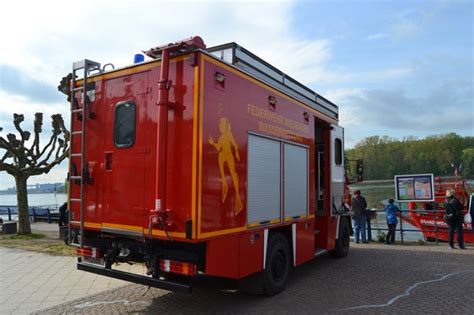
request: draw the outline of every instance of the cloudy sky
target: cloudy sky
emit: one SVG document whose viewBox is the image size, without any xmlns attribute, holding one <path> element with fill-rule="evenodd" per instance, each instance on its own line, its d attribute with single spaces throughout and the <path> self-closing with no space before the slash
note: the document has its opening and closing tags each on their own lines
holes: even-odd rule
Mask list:
<svg viewBox="0 0 474 315">
<path fill-rule="evenodd" d="M 84 0 L 76 4 L 65 1 L 16 1 L 2 2 L 0 14 L 0 126 L 4 128 L 2 135 L 14 130 L 10 118 L 14 112 L 26 114 L 25 127 L 32 126 L 33 114 L 38 111 L 45 113 L 45 127 L 52 113 L 60 113 L 69 121 L 68 106 L 63 95 L 55 89 L 61 77 L 70 72 L 72 62 L 86 58 L 101 62 L 124 66 L 131 63 L 134 54 L 148 48 L 196 35 L 201 36 L 208 46 L 234 41 L 248 49 L 340 106 L 341 123 L 346 129 L 346 147 L 351 147 L 366 136 L 385 135 L 401 139 L 407 136 L 423 137 L 430 135 L 452 132 L 465 136 L 474 134 L 473 75 L 473 1 L 467 0 L 435 1 L 334 0 L 296 1 L 146 1 L 92 1 Z M 64 163 L 46 176 L 32 177 L 29 182 L 63 182 L 67 168 Z M 0 172 L 0 190 L 14 185 L 13 179 Z"/>
</svg>

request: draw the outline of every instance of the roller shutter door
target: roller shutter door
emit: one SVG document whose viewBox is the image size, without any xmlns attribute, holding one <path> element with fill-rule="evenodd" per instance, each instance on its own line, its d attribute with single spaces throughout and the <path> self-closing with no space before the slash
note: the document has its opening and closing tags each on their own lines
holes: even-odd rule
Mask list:
<svg viewBox="0 0 474 315">
<path fill-rule="evenodd" d="M 284 215 L 285 219 L 306 216 L 308 211 L 308 150 L 307 148 L 290 144 L 284 143 L 284 193 Z"/>
<path fill-rule="evenodd" d="M 281 194 L 281 189 L 280 185 L 281 181 L 281 161 L 280 157 L 281 146 L 280 142 L 274 140 L 253 135 L 249 135 L 248 140 L 248 170 L 247 203 L 247 223 L 250 224 L 257 222 L 269 221 L 281 218 L 280 210 Z"/>
</svg>

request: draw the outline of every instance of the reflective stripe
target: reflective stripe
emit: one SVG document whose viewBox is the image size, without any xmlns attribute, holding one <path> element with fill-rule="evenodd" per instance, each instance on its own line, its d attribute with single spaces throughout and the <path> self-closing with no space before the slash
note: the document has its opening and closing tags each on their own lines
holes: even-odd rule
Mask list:
<svg viewBox="0 0 474 315">
<path fill-rule="evenodd" d="M 266 267 L 266 256 L 267 252 L 268 234 L 268 229 L 265 229 L 264 232 L 264 236 L 263 253 L 263 268 L 265 271 Z"/>
<path fill-rule="evenodd" d="M 339 228 L 341 216 L 339 215 L 338 214 L 337 218 L 336 233 L 336 237 L 335 235 L 336 241 L 339 237 Z"/>
<path fill-rule="evenodd" d="M 296 224 L 292 224 L 292 238 L 293 256 L 293 265 L 296 266 Z"/>
<path fill-rule="evenodd" d="M 170 270 L 170 260 L 164 260 L 164 271 L 169 272 Z"/>
</svg>

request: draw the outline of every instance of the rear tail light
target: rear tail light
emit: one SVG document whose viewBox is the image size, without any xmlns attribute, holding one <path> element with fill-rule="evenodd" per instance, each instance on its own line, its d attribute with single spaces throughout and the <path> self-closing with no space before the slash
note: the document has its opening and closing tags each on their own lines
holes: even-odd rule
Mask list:
<svg viewBox="0 0 474 315">
<path fill-rule="evenodd" d="M 185 262 L 173 261 L 175 260 L 162 259 L 164 260 L 160 260 L 160 269 L 163 271 L 173 273 L 181 274 L 191 276 L 193 276 L 197 274 L 197 266 L 194 264 Z"/>
<path fill-rule="evenodd" d="M 86 256 L 95 258 L 99 258 L 102 256 L 100 252 L 97 248 L 85 247 L 81 247 L 76 249 L 76 254 L 79 256 Z"/>
</svg>

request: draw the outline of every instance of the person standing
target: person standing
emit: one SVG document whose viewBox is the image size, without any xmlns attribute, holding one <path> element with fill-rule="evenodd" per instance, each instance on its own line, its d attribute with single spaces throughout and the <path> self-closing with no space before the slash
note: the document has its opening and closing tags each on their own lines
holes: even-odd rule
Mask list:
<svg viewBox="0 0 474 315">
<path fill-rule="evenodd" d="M 59 215 L 60 213 L 59 220 L 59 226 L 64 226 L 68 224 L 68 219 L 66 216 L 67 206 L 67 202 L 64 202 L 59 208 Z"/>
<path fill-rule="evenodd" d="M 355 233 L 354 237 L 356 243 L 360 243 L 360 235 L 362 238 L 362 243 L 368 243 L 366 233 L 367 215 L 366 211 L 367 205 L 366 199 L 361 195 L 361 190 L 354 190 L 354 197 L 351 201 L 351 206 L 353 213 L 353 218 L 352 216 L 354 227 L 354 233 Z"/>
<path fill-rule="evenodd" d="M 463 211 L 464 207 L 458 199 L 456 198 L 454 190 L 448 189 L 446 192 L 445 208 L 446 214 L 445 218 L 447 223 L 449 227 L 449 247 L 453 249 L 457 249 L 454 245 L 454 232 L 457 231 L 457 238 L 460 249 L 466 249 L 464 245 L 463 230 L 463 226 L 464 216 Z"/>
<path fill-rule="evenodd" d="M 397 218 L 397 212 L 400 212 L 399 208 L 394 204 L 394 199 L 390 198 L 386 207 L 385 207 L 387 226 L 388 224 L 388 232 L 386 237 L 385 244 L 395 244 L 395 232 L 398 221 Z"/>
</svg>

